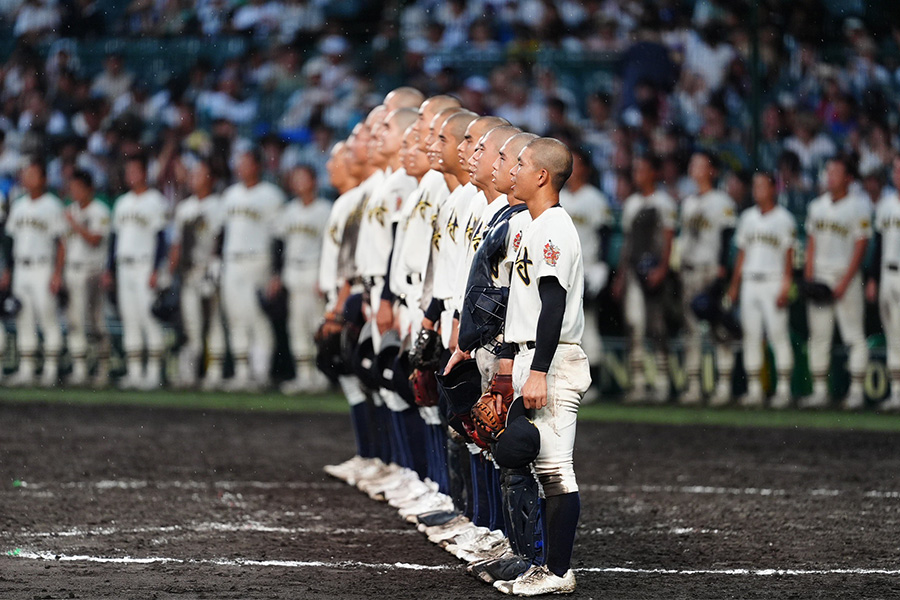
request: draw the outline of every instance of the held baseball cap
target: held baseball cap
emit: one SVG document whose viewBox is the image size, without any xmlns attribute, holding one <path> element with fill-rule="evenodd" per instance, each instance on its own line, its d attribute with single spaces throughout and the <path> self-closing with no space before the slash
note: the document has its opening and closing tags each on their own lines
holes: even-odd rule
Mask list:
<svg viewBox="0 0 900 600">
<path fill-rule="evenodd" d="M 498 437 L 492 449 L 492 454 L 496 463 L 503 468 L 518 469 L 526 467 L 535 461 L 540 451 L 540 433 L 534 424 L 524 415 L 520 415 L 509 421 L 506 428 Z"/>
</svg>

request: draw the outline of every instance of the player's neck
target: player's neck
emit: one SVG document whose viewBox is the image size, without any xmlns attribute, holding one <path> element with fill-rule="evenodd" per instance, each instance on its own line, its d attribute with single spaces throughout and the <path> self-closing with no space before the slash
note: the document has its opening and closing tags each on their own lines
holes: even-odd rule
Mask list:
<svg viewBox="0 0 900 600">
<path fill-rule="evenodd" d="M 147 184 L 143 184 L 138 186 L 133 186 L 131 189 L 132 192 L 137 195 L 140 195 L 144 193 L 149 190 L 149 186 Z"/>
<path fill-rule="evenodd" d="M 502 196 L 502 195 L 494 189 L 490 188 L 480 188 L 485 195 L 485 196 L 489 205 Z"/>
<path fill-rule="evenodd" d="M 244 186 L 249 189 L 254 187 L 260 183 L 261 179 L 258 177 L 250 179 L 247 179 L 243 181 Z"/>
<path fill-rule="evenodd" d="M 758 204 L 761 214 L 766 214 L 771 211 L 777 206 L 775 202 L 770 203 L 762 203 Z"/>
<path fill-rule="evenodd" d="M 402 165 L 399 154 L 395 154 L 390 157 L 387 162 L 386 166 L 392 170 L 393 173 L 400 169 Z"/>
<path fill-rule="evenodd" d="M 41 189 L 42 190 L 34 190 L 30 192 L 28 192 L 29 196 L 30 199 L 34 201 L 39 199 L 45 194 L 45 190 Z"/>
<path fill-rule="evenodd" d="M 204 190 L 199 190 L 195 192 L 195 196 L 196 196 L 198 200 L 203 200 L 212 195 L 212 190 L 210 189 L 202 189 Z"/>
<path fill-rule="evenodd" d="M 315 201 L 316 197 L 315 190 L 304 194 L 297 195 L 299 199 L 303 205 L 307 206 L 311 204 Z"/>
<path fill-rule="evenodd" d="M 448 187 L 451 192 L 453 191 L 461 185 L 458 179 L 454 176 L 448 173 L 442 173 L 446 183 Z"/>
<path fill-rule="evenodd" d="M 554 193 L 536 195 L 531 201 L 526 201 L 527 206 L 533 220 L 536 219 L 547 210 L 559 204 L 559 195 Z"/>
<path fill-rule="evenodd" d="M 836 203 L 846 198 L 849 194 L 849 189 L 842 190 L 838 190 L 829 192 L 831 196 L 832 203 Z"/>
<path fill-rule="evenodd" d="M 92 203 L 93 199 L 92 197 L 89 197 L 78 201 L 78 204 L 81 209 L 85 209 Z"/>
<path fill-rule="evenodd" d="M 638 192 L 643 196 L 647 197 L 653 195 L 656 191 L 657 188 L 655 183 L 638 188 Z"/>
<path fill-rule="evenodd" d="M 699 195 L 704 195 L 713 190 L 713 186 L 711 182 L 707 181 L 702 181 L 698 182 L 696 181 Z"/>
<path fill-rule="evenodd" d="M 469 172 L 460 168 L 461 169 L 455 170 L 450 174 L 457 179 L 462 186 L 470 182 L 471 180 Z"/>
</svg>

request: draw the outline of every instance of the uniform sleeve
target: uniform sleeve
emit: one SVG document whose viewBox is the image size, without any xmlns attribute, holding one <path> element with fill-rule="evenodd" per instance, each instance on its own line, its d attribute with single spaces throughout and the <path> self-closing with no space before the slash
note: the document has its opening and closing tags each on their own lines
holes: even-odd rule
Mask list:
<svg viewBox="0 0 900 600">
<path fill-rule="evenodd" d="M 111 211 L 104 206 L 99 208 L 98 206 L 96 223 L 94 225 L 95 229 L 94 233 L 98 234 L 104 237 L 108 237 L 111 229 Z"/>
<path fill-rule="evenodd" d="M 62 238 L 66 236 L 67 230 L 67 225 L 64 213 L 65 209 L 61 201 L 55 200 L 54 213 L 51 222 L 51 233 L 53 238 Z"/>
<path fill-rule="evenodd" d="M 535 239 L 539 243 L 530 245 L 531 249 L 535 254 L 532 259 L 535 270 L 535 279 L 539 280 L 545 277 L 555 277 L 566 291 L 569 290 L 574 276 L 576 262 L 581 260 L 580 249 L 577 242 L 578 238 L 573 232 L 568 232 L 563 228 L 553 227 L 551 222 L 549 227 L 545 227 Z"/>
<path fill-rule="evenodd" d="M 814 203 L 810 205 L 805 224 L 805 230 L 808 235 L 813 235 L 817 234 L 815 223 L 816 216 L 817 210 L 817 204 L 814 200 Z"/>
<path fill-rule="evenodd" d="M 857 203 L 859 214 L 855 224 L 855 239 L 870 239 L 872 235 L 872 214 L 864 200 L 859 200 Z"/>
<path fill-rule="evenodd" d="M 723 229 L 735 228 L 737 224 L 737 213 L 734 201 L 728 195 L 723 195 L 722 202 L 722 208 L 720 216 L 722 230 Z"/>
<path fill-rule="evenodd" d="M 177 205 L 174 213 L 173 222 L 173 226 L 171 236 L 171 241 L 172 245 L 181 243 L 184 224 L 184 201 L 183 201 Z"/>
<path fill-rule="evenodd" d="M 787 250 L 794 247 L 797 242 L 797 226 L 796 219 L 789 213 L 785 215 L 785 230 L 784 249 Z"/>
<path fill-rule="evenodd" d="M 749 218 L 749 212 L 739 219 L 735 238 L 736 247 L 742 250 L 746 248 L 747 241 L 747 222 Z"/>
<path fill-rule="evenodd" d="M 16 206 L 14 203 L 10 208 L 10 212 L 5 224 L 5 230 L 7 234 L 11 236 L 15 235 L 15 222 Z"/>
<path fill-rule="evenodd" d="M 673 230 L 676 228 L 678 219 L 677 208 L 673 199 L 667 194 L 658 192 L 660 200 L 659 203 L 660 216 L 662 221 L 663 228 Z"/>
</svg>

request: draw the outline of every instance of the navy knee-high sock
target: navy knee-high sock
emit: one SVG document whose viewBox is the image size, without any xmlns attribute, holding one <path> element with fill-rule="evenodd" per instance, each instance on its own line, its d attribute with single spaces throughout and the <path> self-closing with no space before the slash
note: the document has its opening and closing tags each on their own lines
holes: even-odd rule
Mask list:
<svg viewBox="0 0 900 600">
<path fill-rule="evenodd" d="M 402 413 L 390 410 L 391 436 L 391 440 L 394 451 L 394 462 L 400 466 L 406 468 L 410 468 L 410 463 L 409 452 L 407 446 L 407 438 L 405 430 L 405 423 Z"/>
<path fill-rule="evenodd" d="M 549 570 L 559 576 L 564 576 L 571 566 L 571 560 L 578 520 L 580 513 L 580 497 L 577 491 L 571 493 L 549 497 L 546 501 L 546 508 L 545 519 L 547 523 L 546 552 L 547 560 L 546 564 Z"/>
<path fill-rule="evenodd" d="M 488 490 L 489 484 L 484 466 L 484 458 L 480 455 L 472 455 L 473 465 L 473 478 L 477 478 L 477 484 L 475 484 L 475 497 L 476 507 L 473 522 L 476 526 L 483 527 L 489 527 L 490 523 L 490 501 L 488 495 Z"/>
<path fill-rule="evenodd" d="M 374 409 L 377 435 L 378 456 L 385 464 L 392 463 L 394 450 L 391 440 L 390 410 L 384 405 L 379 406 L 375 405 Z"/>
<path fill-rule="evenodd" d="M 366 458 L 373 458 L 376 454 L 373 449 L 372 441 L 370 433 L 371 413 L 369 405 L 365 402 L 351 406 L 350 415 L 356 441 L 357 455 Z"/>
<path fill-rule="evenodd" d="M 494 530 L 499 530 L 506 534 L 507 530 L 501 483 L 501 471 L 493 463 L 489 462 L 491 477 L 491 488 L 493 492 L 493 518 L 491 528 Z"/>
<path fill-rule="evenodd" d="M 427 425 L 421 417 L 417 408 L 410 408 L 401 413 L 404 420 L 406 437 L 405 441 L 411 468 L 415 470 L 420 479 L 424 480 L 428 475 L 427 445 L 426 440 L 428 436 Z"/>
</svg>

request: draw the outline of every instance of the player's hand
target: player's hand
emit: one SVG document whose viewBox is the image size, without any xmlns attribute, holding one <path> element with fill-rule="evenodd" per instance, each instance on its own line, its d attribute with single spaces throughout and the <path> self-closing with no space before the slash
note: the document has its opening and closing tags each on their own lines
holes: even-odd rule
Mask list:
<svg viewBox="0 0 900 600">
<path fill-rule="evenodd" d="M 657 289 L 663 282 L 667 274 L 668 270 L 666 266 L 660 265 L 650 271 L 647 276 L 647 284 L 650 289 Z"/>
<path fill-rule="evenodd" d="M 789 302 L 789 298 L 790 284 L 786 285 L 783 285 L 776 300 L 776 306 L 779 308 L 783 308 L 787 306 Z"/>
<path fill-rule="evenodd" d="M 456 348 L 450 358 L 443 372 L 444 375 L 446 375 L 459 363 L 470 358 L 470 354 L 462 351 L 458 348 Z"/>
<path fill-rule="evenodd" d="M 429 319 L 427 318 L 423 318 L 422 323 L 421 325 L 423 329 L 426 329 L 430 331 L 434 331 L 436 329 L 435 327 L 435 323 Z"/>
<path fill-rule="evenodd" d="M 69 212 L 65 211 L 64 215 L 67 222 L 70 226 L 74 226 L 76 224 L 76 220 L 73 215 Z"/>
<path fill-rule="evenodd" d="M 381 299 L 375 320 L 380 334 L 383 334 L 394 326 L 394 320 L 393 307 L 391 302 L 385 299 Z"/>
<path fill-rule="evenodd" d="M 731 304 L 733 305 L 737 303 L 739 294 L 739 286 L 735 284 L 731 284 L 728 291 L 727 296 Z"/>
<path fill-rule="evenodd" d="M 5 290 L 9 289 L 11 281 L 11 273 L 9 269 L 5 269 L 0 277 L 0 289 Z"/>
<path fill-rule="evenodd" d="M 152 289 L 156 289 L 158 281 L 158 276 L 157 271 L 154 270 L 151 274 L 148 282 L 148 286 Z"/>
<path fill-rule="evenodd" d="M 547 374 L 543 372 L 531 370 L 529 375 L 522 389 L 522 394 L 525 408 L 530 409 L 541 409 L 545 407 L 547 403 Z"/>
<path fill-rule="evenodd" d="M 51 278 L 49 288 L 51 295 L 57 295 L 62 287 L 62 276 L 58 273 L 54 272 Z"/>
<path fill-rule="evenodd" d="M 101 284 L 104 289 L 108 291 L 112 289 L 114 284 L 114 278 L 112 272 L 106 269 L 102 275 L 101 280 Z"/>
<path fill-rule="evenodd" d="M 613 299 L 620 303 L 624 295 L 625 289 L 625 278 L 622 274 L 617 274 L 613 281 L 611 290 Z"/>
<path fill-rule="evenodd" d="M 267 289 L 267 296 L 271 298 L 275 297 L 280 291 L 282 287 L 282 282 L 280 277 L 276 275 L 271 278 L 268 284 Z"/>
<path fill-rule="evenodd" d="M 878 287 L 877 282 L 873 279 L 871 279 L 867 282 L 865 291 L 866 299 L 869 303 L 873 303 L 877 302 L 878 298 Z"/>
<path fill-rule="evenodd" d="M 454 351 L 458 348 L 459 326 L 459 321 L 456 319 L 454 319 L 450 338 L 449 343 L 449 350 Z"/>
<path fill-rule="evenodd" d="M 849 286 L 849 282 L 843 279 L 834 287 L 833 292 L 834 300 L 836 301 L 841 299 L 846 292 Z"/>
</svg>

